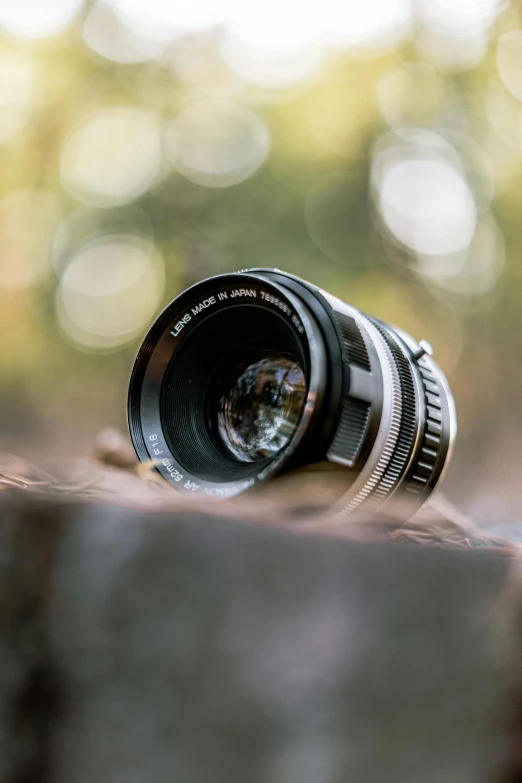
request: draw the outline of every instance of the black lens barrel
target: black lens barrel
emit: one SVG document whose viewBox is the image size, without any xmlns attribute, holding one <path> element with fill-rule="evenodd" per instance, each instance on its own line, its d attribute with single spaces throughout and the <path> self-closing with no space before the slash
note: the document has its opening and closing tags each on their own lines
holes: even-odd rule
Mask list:
<svg viewBox="0 0 522 783">
<path fill-rule="evenodd" d="M 447 465 L 457 427 L 452 396 L 444 376 L 425 348 L 400 330 L 367 315 L 314 286 L 278 270 L 260 269 L 209 278 L 184 292 L 167 307 L 149 331 L 136 360 L 129 388 L 129 430 L 138 455 L 142 461 L 152 461 L 156 469 L 178 489 L 227 497 L 239 493 L 272 476 L 312 463 L 327 462 L 343 466 L 346 471 L 346 491 L 334 506 L 339 513 L 348 514 L 360 508 L 375 511 L 393 500 L 400 502 L 404 514 L 412 514 L 430 494 Z M 303 370 L 307 389 L 300 419 L 288 444 L 278 454 L 253 462 L 241 462 L 222 445 L 213 425 L 213 388 L 221 370 L 234 357 L 255 349 L 275 350 L 292 358 Z"/>
</svg>

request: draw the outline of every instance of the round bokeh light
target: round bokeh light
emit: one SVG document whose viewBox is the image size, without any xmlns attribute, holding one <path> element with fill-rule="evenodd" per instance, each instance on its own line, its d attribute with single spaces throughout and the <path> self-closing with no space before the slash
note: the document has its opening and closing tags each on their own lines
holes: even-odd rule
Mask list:
<svg viewBox="0 0 522 783">
<path fill-rule="evenodd" d="M 69 193 L 82 202 L 97 206 L 111 206 L 127 203 L 139 197 L 157 182 L 162 170 L 161 119 L 153 113 L 127 107 L 114 107 L 91 115 L 78 126 L 67 139 L 61 155 L 60 169 L 62 184 Z"/>
<path fill-rule="evenodd" d="M 57 319 L 60 327 L 68 339 L 78 346 L 87 350 L 101 351 L 113 350 L 132 340 L 141 333 L 157 309 L 164 291 L 164 265 L 152 244 L 133 235 L 110 235 L 97 238 L 79 249 L 71 258 L 62 275 L 56 297 Z"/>
<path fill-rule="evenodd" d="M 374 157 L 372 174 L 375 197 L 380 215 L 385 226 L 396 241 L 415 252 L 439 255 L 453 253 L 468 247 L 474 234 L 477 218 L 477 209 L 473 192 L 468 182 L 456 151 L 443 139 L 431 133 L 420 133 L 416 135 L 412 131 L 410 143 L 398 139 L 377 152 Z"/>
<path fill-rule="evenodd" d="M 35 39 L 44 38 L 61 33 L 71 23 L 83 4 L 83 0 L 23 0 L 23 2 L 16 2 L 16 0 L 0 0 L 0 27 L 14 36 Z"/>
<path fill-rule="evenodd" d="M 270 148 L 270 137 L 268 129 L 257 114 L 248 107 L 228 100 L 208 99 L 191 104 L 181 111 L 168 129 L 166 139 L 168 154 L 175 168 L 185 177 L 196 184 L 208 187 L 226 187 L 237 184 L 247 179 L 264 163 Z"/>
</svg>

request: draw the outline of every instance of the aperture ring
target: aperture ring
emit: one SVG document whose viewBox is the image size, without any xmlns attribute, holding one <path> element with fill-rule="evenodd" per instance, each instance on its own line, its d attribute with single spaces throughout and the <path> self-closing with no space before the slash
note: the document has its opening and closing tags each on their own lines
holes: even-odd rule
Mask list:
<svg viewBox="0 0 522 783">
<path fill-rule="evenodd" d="M 435 472 L 436 466 L 440 456 L 443 431 L 442 396 L 444 392 L 433 369 L 433 362 L 424 357 L 416 362 L 421 375 L 424 393 L 425 423 L 419 453 L 414 463 L 408 472 L 405 492 L 411 495 L 419 496 L 430 482 Z"/>
</svg>

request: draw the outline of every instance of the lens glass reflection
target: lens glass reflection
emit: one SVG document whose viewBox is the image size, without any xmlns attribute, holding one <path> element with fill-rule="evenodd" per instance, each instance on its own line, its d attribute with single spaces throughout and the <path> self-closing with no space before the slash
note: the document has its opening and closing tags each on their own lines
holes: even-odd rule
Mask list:
<svg viewBox="0 0 522 783">
<path fill-rule="evenodd" d="M 246 365 L 244 361 L 231 367 L 221 381 L 218 396 L 218 413 L 217 422 L 219 435 L 229 452 L 238 460 L 244 462 L 255 462 L 275 455 L 288 444 L 298 424 L 306 393 L 306 380 L 301 366 L 290 357 L 273 352 Z"/>
</svg>

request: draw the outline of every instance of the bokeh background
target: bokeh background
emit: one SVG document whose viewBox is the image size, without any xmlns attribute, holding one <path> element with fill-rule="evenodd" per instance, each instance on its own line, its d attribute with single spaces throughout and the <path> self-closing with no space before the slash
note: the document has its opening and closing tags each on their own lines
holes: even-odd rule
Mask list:
<svg viewBox="0 0 522 783">
<path fill-rule="evenodd" d="M 455 391 L 461 432 L 445 491 L 463 509 L 501 529 L 521 516 L 522 242 L 522 3 L 493 0 L 265 0 L 261 3 L 236 0 L 0 0 L 0 425 L 2 450 L 41 464 L 88 454 L 97 432 L 108 424 L 124 429 L 127 380 L 140 338 L 159 310 L 184 287 L 210 274 L 252 266 L 275 266 L 308 279 L 358 307 L 429 340 Z"/>
</svg>

